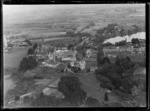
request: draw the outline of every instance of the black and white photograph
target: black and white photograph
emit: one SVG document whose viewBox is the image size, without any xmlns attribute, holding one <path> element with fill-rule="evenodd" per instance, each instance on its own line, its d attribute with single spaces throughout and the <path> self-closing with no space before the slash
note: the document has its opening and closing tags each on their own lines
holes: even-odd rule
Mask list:
<svg viewBox="0 0 150 111">
<path fill-rule="evenodd" d="M 146 16 L 146 4 L 59 4 L 29 5 L 16 5 L 2 4 L 3 52 L 3 108 L 42 108 L 46 107 L 50 108 L 57 107 L 96 107 L 100 108 L 107 107 L 147 107 L 146 98 L 146 52 Z"/>
</svg>

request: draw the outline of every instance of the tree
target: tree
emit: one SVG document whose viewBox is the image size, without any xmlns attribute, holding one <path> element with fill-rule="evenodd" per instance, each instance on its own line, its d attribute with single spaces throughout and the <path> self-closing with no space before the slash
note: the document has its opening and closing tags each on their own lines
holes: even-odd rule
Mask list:
<svg viewBox="0 0 150 111">
<path fill-rule="evenodd" d="M 37 47 L 38 46 L 36 42 L 33 46 L 34 51 Z"/>
<path fill-rule="evenodd" d="M 139 44 L 140 42 L 138 38 L 134 38 L 131 40 L 132 44 Z"/>
<path fill-rule="evenodd" d="M 66 100 L 67 100 L 74 105 L 80 105 L 83 101 L 83 99 L 84 101 L 87 95 L 86 92 L 82 89 L 81 88 L 81 84 L 78 78 L 77 77 L 67 76 L 62 76 L 59 83 L 58 84 L 58 90 L 63 93 L 63 96 L 64 94 Z"/>
<path fill-rule="evenodd" d="M 122 40 L 124 41 L 116 42 L 115 45 L 118 46 L 122 46 L 126 45 L 126 40 Z"/>
<path fill-rule="evenodd" d="M 34 54 L 34 52 L 33 48 L 29 48 L 28 51 L 28 55 L 29 55 L 32 54 L 30 55 Z"/>
<path fill-rule="evenodd" d="M 100 105 L 100 104 L 98 100 L 92 97 L 88 97 L 85 102 L 88 106 L 95 107 L 101 106 Z"/>
<path fill-rule="evenodd" d="M 73 44 L 69 44 L 67 48 L 68 50 L 72 50 L 74 47 L 74 45 Z"/>
<path fill-rule="evenodd" d="M 135 85 L 133 80 L 132 77 L 127 77 L 122 80 L 122 85 L 124 89 L 125 93 L 127 93 L 131 94 L 131 91 L 134 85 Z"/>
<path fill-rule="evenodd" d="M 111 64 L 110 59 L 108 57 L 104 57 L 100 62 L 101 65 L 103 65 L 107 63 L 107 64 Z"/>
<path fill-rule="evenodd" d="M 32 69 L 37 66 L 38 63 L 36 61 L 33 57 L 27 57 L 29 58 L 25 57 L 24 57 L 20 63 L 19 68 L 20 71 L 27 71 L 28 69 Z"/>
<path fill-rule="evenodd" d="M 108 94 L 109 93 L 105 92 L 104 99 L 106 101 L 108 101 Z"/>
<path fill-rule="evenodd" d="M 30 45 L 32 45 L 31 41 L 27 39 L 24 41 L 26 42 Z"/>
<path fill-rule="evenodd" d="M 102 45 L 105 46 L 113 46 L 115 45 L 109 42 L 106 43 Z"/>
<path fill-rule="evenodd" d="M 100 45 L 98 47 L 98 51 L 97 56 L 98 68 L 101 64 L 101 61 L 104 57 L 103 49 L 102 45 Z"/>
<path fill-rule="evenodd" d="M 100 87 L 110 89 L 108 90 L 113 90 L 114 89 L 114 85 L 110 82 L 106 82 L 108 83 L 101 82 Z"/>
</svg>

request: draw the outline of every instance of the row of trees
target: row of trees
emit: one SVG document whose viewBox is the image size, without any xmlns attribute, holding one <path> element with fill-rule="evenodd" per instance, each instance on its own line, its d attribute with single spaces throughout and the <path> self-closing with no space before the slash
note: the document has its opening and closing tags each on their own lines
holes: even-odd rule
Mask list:
<svg viewBox="0 0 150 111">
<path fill-rule="evenodd" d="M 129 57 L 123 58 L 116 57 L 118 58 L 116 58 L 116 62 L 114 64 L 110 62 L 109 58 L 106 57 L 104 58 L 100 61 L 100 63 L 102 66 L 97 70 L 95 71 L 97 79 L 101 81 L 102 82 L 101 87 L 104 87 L 112 90 L 113 89 L 117 89 L 122 90 L 127 93 L 131 93 L 131 90 L 135 84 L 132 78 L 133 78 L 133 73 L 134 63 L 132 62 L 131 61 Z"/>
<path fill-rule="evenodd" d="M 103 28 L 104 29 L 100 29 L 98 30 L 96 35 L 100 37 L 111 38 L 111 37 L 122 36 L 130 35 L 135 34 L 139 32 L 141 32 L 145 30 L 144 27 L 138 26 L 137 25 L 127 26 L 119 25 L 115 23 L 111 23 L 113 24 L 108 24 L 108 26 Z"/>
<path fill-rule="evenodd" d="M 130 93 L 131 95 L 132 89 L 135 85 L 136 86 L 139 81 L 136 81 L 132 78 L 134 78 L 133 74 L 135 63 L 131 61 L 132 60 L 128 57 L 125 58 L 117 56 L 116 59 L 114 63 L 110 63 L 112 62 L 108 59 L 110 58 L 104 57 L 104 55 L 102 49 L 102 45 L 100 45 L 98 49 L 97 59 L 98 65 L 98 70 L 95 71 L 95 72 L 97 79 L 101 81 L 101 87 L 111 89 L 116 89 L 121 90 L 127 93 Z"/>
<path fill-rule="evenodd" d="M 123 46 L 127 44 L 126 40 L 121 40 L 123 41 L 117 42 L 114 44 L 113 44 L 109 42 L 108 42 L 102 45 L 107 46 Z M 138 38 L 133 38 L 131 41 L 131 42 L 133 45 L 141 43 L 140 42 Z"/>
</svg>

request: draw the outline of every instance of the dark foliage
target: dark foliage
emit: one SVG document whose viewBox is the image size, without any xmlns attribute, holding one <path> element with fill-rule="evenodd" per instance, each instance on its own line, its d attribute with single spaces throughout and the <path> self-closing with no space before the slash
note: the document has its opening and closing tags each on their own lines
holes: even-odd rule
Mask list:
<svg viewBox="0 0 150 111">
<path fill-rule="evenodd" d="M 100 45 L 98 47 L 98 51 L 97 56 L 98 68 L 101 64 L 101 60 L 104 58 L 103 47 L 104 46 Z"/>
<path fill-rule="evenodd" d="M 127 41 L 126 43 L 126 40 L 122 40 L 124 41 L 117 42 L 116 41 L 115 46 L 122 46 L 126 45 Z"/>
<path fill-rule="evenodd" d="M 107 64 L 111 64 L 110 59 L 108 57 L 104 57 L 99 63 L 101 65 L 103 65 L 107 63 Z"/>
<path fill-rule="evenodd" d="M 67 76 L 63 76 L 63 78 L 62 76 L 58 85 L 58 90 L 64 94 L 65 98 L 66 99 L 72 104 L 76 105 L 77 106 L 81 104 L 82 104 L 83 100 L 85 99 L 87 94 L 86 93 L 81 87 L 81 84 L 78 78 L 77 77 Z"/>
<path fill-rule="evenodd" d="M 33 48 L 29 48 L 28 51 L 28 55 L 30 55 L 34 54 L 34 49 Z"/>
<path fill-rule="evenodd" d="M 33 45 L 33 50 L 34 50 L 38 47 L 37 43 Z"/>
<path fill-rule="evenodd" d="M 69 44 L 67 48 L 69 50 L 73 50 L 74 49 L 74 45 L 73 44 Z"/>
<path fill-rule="evenodd" d="M 26 71 L 30 69 L 32 69 L 37 66 L 38 63 L 36 62 L 35 58 L 31 57 L 26 58 L 28 57 L 24 57 L 22 61 L 20 62 L 19 69 L 21 71 Z"/>
<path fill-rule="evenodd" d="M 120 57 L 118 57 L 117 55 L 115 64 L 111 63 L 110 63 L 109 59 L 105 58 L 106 59 L 102 59 L 103 66 L 101 63 L 101 67 L 97 68 L 99 69 L 95 71 L 96 76 L 99 81 L 101 81 L 101 87 L 106 88 L 111 90 L 115 88 L 115 89 L 119 89 L 122 86 L 126 92 L 127 93 L 131 93 L 131 88 L 132 90 L 133 85 L 135 85 L 132 79 L 128 79 L 127 77 L 132 77 L 133 73 L 133 69 L 135 64 L 131 61 L 129 57 L 124 58 Z M 107 64 L 103 64 L 106 63 L 103 61 L 106 61 Z M 126 73 L 129 75 L 124 75 Z"/>
<path fill-rule="evenodd" d="M 139 44 L 140 42 L 138 38 L 134 38 L 131 40 L 132 44 Z"/>
<path fill-rule="evenodd" d="M 108 98 L 108 94 L 109 93 L 105 92 L 104 100 L 106 101 L 110 100 Z"/>
<path fill-rule="evenodd" d="M 88 97 L 85 102 L 88 106 L 93 107 L 97 107 L 101 106 L 98 100 L 94 98 L 90 97 Z"/>
<path fill-rule="evenodd" d="M 26 39 L 25 42 L 26 42 L 30 45 L 31 45 L 33 44 L 29 41 L 31 40 Z"/>
</svg>

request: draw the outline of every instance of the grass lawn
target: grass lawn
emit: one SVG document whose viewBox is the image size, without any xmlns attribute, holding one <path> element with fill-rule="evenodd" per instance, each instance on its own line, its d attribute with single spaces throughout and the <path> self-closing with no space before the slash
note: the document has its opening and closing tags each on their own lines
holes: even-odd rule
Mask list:
<svg viewBox="0 0 150 111">
<path fill-rule="evenodd" d="M 82 89 L 83 87 L 84 91 L 86 91 L 88 96 L 90 96 L 99 100 L 100 103 L 103 103 L 104 101 L 104 93 L 105 93 L 104 89 L 100 88 L 100 83 L 96 78 L 94 73 L 82 73 L 78 75 L 79 78 L 82 84 Z M 115 96 L 110 94 L 109 97 L 109 102 L 119 101 L 117 100 L 119 99 Z"/>
</svg>

